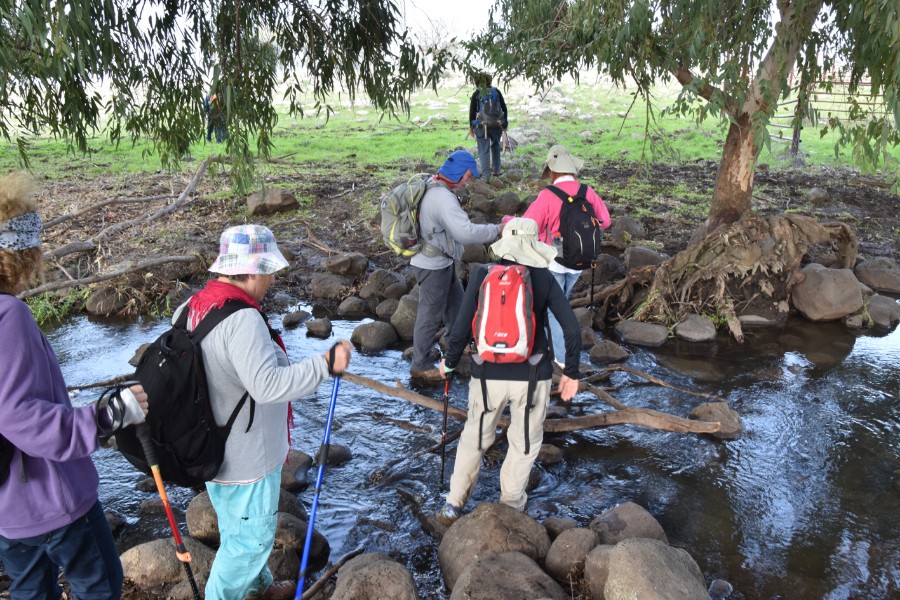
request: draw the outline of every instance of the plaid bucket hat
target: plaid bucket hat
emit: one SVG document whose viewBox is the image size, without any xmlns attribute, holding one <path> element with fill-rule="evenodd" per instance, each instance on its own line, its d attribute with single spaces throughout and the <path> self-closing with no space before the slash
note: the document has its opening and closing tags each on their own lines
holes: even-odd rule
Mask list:
<svg viewBox="0 0 900 600">
<path fill-rule="evenodd" d="M 274 235 L 267 227 L 251 224 L 232 227 L 225 230 L 221 235 L 219 256 L 209 268 L 210 272 L 226 275 L 259 274 L 272 274 L 289 266 L 289 264 L 277 247 Z"/>
</svg>

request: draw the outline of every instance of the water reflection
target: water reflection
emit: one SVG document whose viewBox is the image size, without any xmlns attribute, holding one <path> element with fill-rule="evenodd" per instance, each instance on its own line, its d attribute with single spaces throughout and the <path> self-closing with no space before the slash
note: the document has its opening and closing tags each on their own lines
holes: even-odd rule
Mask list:
<svg viewBox="0 0 900 600">
<path fill-rule="evenodd" d="M 551 515 L 570 516 L 585 526 L 594 515 L 627 500 L 643 505 L 660 520 L 672 544 L 689 550 L 709 580 L 723 577 L 735 586 L 734 598 L 776 598 L 883 599 L 900 597 L 900 475 L 900 330 L 885 336 L 856 335 L 837 324 L 812 325 L 798 320 L 780 329 L 748 329 L 746 342 L 739 345 L 725 337 L 710 345 L 669 344 L 655 353 L 635 347 L 627 366 L 648 372 L 682 388 L 720 394 L 742 415 L 745 435 L 728 442 L 626 426 L 571 433 L 547 439 L 565 450 L 564 463 L 540 469 L 538 485 L 530 494 L 528 512 L 539 519 Z M 340 391 L 331 441 L 351 447 L 354 457 L 348 465 L 327 470 L 316 522 L 338 556 L 360 545 L 394 556 L 413 570 L 422 599 L 445 599 L 433 541 L 422 531 L 413 507 L 423 501 L 429 511 L 439 504 L 439 455 L 426 454 L 397 464 L 377 483 L 368 479 L 373 470 L 396 457 L 411 457 L 439 441 L 440 414 L 345 382 Z M 165 330 L 165 322 L 127 324 L 96 322 L 80 316 L 49 334 L 69 385 L 84 384 L 128 371 L 127 362 L 137 347 Z M 103 501 L 130 521 L 118 540 L 122 547 L 168 534 L 164 521 L 138 516 L 138 506 L 154 494 L 134 489 L 141 476 L 112 450 L 97 453 Z M 615 373 L 612 382 L 622 403 L 684 415 L 703 400 L 692 395 L 653 386 L 626 373 Z M 313 455 L 320 442 L 328 406 L 330 385 L 294 403 L 297 424 L 291 435 L 295 447 Z M 407 381 L 408 365 L 396 349 L 373 356 L 356 355 L 351 371 L 386 382 Z M 309 338 L 303 328 L 283 332 L 290 356 L 295 360 L 325 351 L 334 342 Z M 473 501 L 496 500 L 500 464 L 487 463 L 476 488 Z M 372 418 L 373 411 L 433 429 L 434 434 L 417 433 Z M 465 405 L 466 383 L 454 381 L 450 400 L 459 408 Z M 171 488 L 172 505 L 184 511 L 192 492 Z M 335 335 L 348 338 L 358 322 L 335 321 Z M 584 394 L 575 400 L 590 403 L 584 411 L 606 410 Z M 93 400 L 94 391 L 75 396 L 76 403 Z M 448 453 L 447 476 L 452 468 L 453 450 Z M 300 496 L 310 503 L 311 489 Z"/>
</svg>

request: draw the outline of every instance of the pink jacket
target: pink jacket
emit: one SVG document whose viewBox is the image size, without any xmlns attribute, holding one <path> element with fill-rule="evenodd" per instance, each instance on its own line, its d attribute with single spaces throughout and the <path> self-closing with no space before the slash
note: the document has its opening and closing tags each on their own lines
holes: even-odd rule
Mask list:
<svg viewBox="0 0 900 600">
<path fill-rule="evenodd" d="M 559 219 L 562 200 L 551 191 L 545 189 L 540 192 L 537 198 L 524 213 L 523 217 L 533 219 L 538 224 L 538 237 L 542 242 L 552 245 L 554 235 L 559 231 Z M 600 221 L 604 230 L 610 228 L 611 220 L 607 207 L 590 185 L 587 192 L 587 199 L 591 204 L 597 217 Z M 561 181 L 559 180 L 554 184 L 568 194 L 575 194 L 578 190 L 580 183 L 573 179 L 565 178 Z"/>
</svg>

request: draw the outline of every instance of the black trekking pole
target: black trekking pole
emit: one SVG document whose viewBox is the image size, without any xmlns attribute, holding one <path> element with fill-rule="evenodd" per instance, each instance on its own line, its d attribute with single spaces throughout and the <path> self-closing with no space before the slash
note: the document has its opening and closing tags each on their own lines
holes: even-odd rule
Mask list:
<svg viewBox="0 0 900 600">
<path fill-rule="evenodd" d="M 316 482 L 315 493 L 310 512 L 300 569 L 298 583 L 295 600 L 301 600 L 303 593 L 303 588 L 306 575 L 314 528 L 314 524 L 318 502 L 322 486 L 325 464 L 327 460 L 331 428 L 335 409 L 339 385 L 341 377 L 337 375 L 334 379 L 333 387 L 322 446 L 318 454 L 319 465 Z"/>
<path fill-rule="evenodd" d="M 449 401 L 450 380 L 451 376 L 448 372 L 445 377 L 445 381 L 443 401 L 443 417 L 441 435 L 441 472 L 440 481 L 441 489 L 444 490 L 445 472 L 446 438 Z"/>
<path fill-rule="evenodd" d="M 195 600 L 200 600 L 201 597 L 190 565 L 192 558 L 190 552 L 186 549 L 179 532 L 165 489 L 159 467 L 159 462 L 150 435 L 149 429 L 146 423 L 136 424 L 136 434 L 140 441 L 147 461 L 150 467 L 173 534 L 176 548 L 176 556 L 183 566 L 188 578 Z"/>
</svg>

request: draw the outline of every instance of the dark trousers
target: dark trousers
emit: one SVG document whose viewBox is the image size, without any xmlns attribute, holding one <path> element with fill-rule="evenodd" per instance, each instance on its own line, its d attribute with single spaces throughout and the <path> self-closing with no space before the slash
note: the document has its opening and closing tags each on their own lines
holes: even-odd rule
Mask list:
<svg viewBox="0 0 900 600">
<path fill-rule="evenodd" d="M 419 286 L 419 300 L 413 336 L 414 351 L 411 369 L 424 372 L 435 367 L 431 355 L 435 339 L 443 324 L 449 329 L 455 319 L 462 301 L 463 291 L 462 285 L 456 275 L 455 266 L 451 265 L 443 269 L 434 270 L 412 267 Z"/>
<path fill-rule="evenodd" d="M 498 176 L 501 172 L 501 144 L 503 129 L 499 127 L 493 128 L 486 128 L 477 125 L 474 129 L 478 149 L 479 159 L 479 167 L 480 171 L 483 176 L 491 173 Z"/>
<path fill-rule="evenodd" d="M 0 558 L 12 580 L 9 590 L 12 598 L 19 600 L 59 600 L 62 591 L 57 583 L 58 572 L 61 567 L 75 597 L 79 600 L 117 600 L 121 598 L 123 579 L 122 567 L 113 537 L 99 501 L 86 514 L 68 525 L 42 535 L 20 539 L 10 539 L 0 536 Z"/>
</svg>

